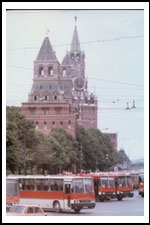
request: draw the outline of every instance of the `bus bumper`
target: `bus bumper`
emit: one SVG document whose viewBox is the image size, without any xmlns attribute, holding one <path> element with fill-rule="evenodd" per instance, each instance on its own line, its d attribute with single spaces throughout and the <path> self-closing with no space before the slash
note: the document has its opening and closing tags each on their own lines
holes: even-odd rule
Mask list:
<svg viewBox="0 0 150 225">
<path fill-rule="evenodd" d="M 71 205 L 71 209 L 75 210 L 76 209 L 91 209 L 95 208 L 95 203 L 87 203 L 89 204 L 83 203 L 74 203 L 72 204 Z"/>
</svg>

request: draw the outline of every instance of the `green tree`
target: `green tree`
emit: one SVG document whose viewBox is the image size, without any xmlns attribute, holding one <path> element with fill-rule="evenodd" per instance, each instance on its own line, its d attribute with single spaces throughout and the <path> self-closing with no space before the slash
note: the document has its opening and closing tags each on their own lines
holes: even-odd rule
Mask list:
<svg viewBox="0 0 150 225">
<path fill-rule="evenodd" d="M 97 169 L 101 170 L 102 171 L 112 167 L 115 163 L 115 152 L 109 138 L 106 134 L 101 133 L 100 130 L 91 128 L 91 129 L 86 130 L 81 126 L 77 126 L 76 135 L 79 146 L 83 145 L 81 146 L 83 147 L 82 154 L 83 154 L 82 159 L 82 165 L 83 165 L 82 169 L 88 171 L 86 170 L 90 170 L 94 171 Z M 108 158 L 107 160 L 107 156 L 108 154 Z"/>
<path fill-rule="evenodd" d="M 53 163 L 55 168 L 56 172 L 59 173 L 59 169 L 60 161 L 61 160 L 61 165 L 62 169 L 61 173 L 64 169 L 66 171 L 71 170 L 73 164 L 77 164 L 79 157 L 78 153 L 78 148 L 77 143 L 73 137 L 63 129 L 57 128 L 56 128 L 51 131 L 50 136 L 54 138 L 57 142 L 59 144 L 59 148 L 56 149 L 55 159 Z M 61 159 L 60 158 L 61 155 Z"/>
<path fill-rule="evenodd" d="M 11 107 L 7 106 L 6 109 L 6 166 L 8 171 L 12 171 L 10 172 L 13 173 L 17 170 L 19 170 L 19 172 L 23 169 L 24 165 L 24 137 L 26 141 L 26 149 L 25 147 L 26 153 L 26 165 L 28 166 L 31 164 L 32 160 L 32 150 L 34 147 L 35 142 L 36 144 L 35 127 L 34 122 L 31 120 L 26 120 L 24 115 L 21 114 L 21 108 L 19 107 Z"/>
</svg>

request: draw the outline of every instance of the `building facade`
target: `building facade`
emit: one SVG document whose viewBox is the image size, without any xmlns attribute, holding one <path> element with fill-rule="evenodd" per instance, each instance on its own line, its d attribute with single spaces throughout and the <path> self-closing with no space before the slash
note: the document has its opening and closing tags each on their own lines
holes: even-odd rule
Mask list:
<svg viewBox="0 0 150 225">
<path fill-rule="evenodd" d="M 33 82 L 31 90 L 28 96 L 28 101 L 23 103 L 22 104 L 22 112 L 26 117 L 26 119 L 30 119 L 34 120 L 36 127 L 37 131 L 47 134 L 54 128 L 63 128 L 75 137 L 75 131 L 77 124 L 82 125 L 85 129 L 92 128 L 97 128 L 97 100 L 96 96 L 92 93 L 89 94 L 88 89 L 88 82 L 85 76 L 85 54 L 81 49 L 79 40 L 78 35 L 77 26 L 75 25 L 74 31 L 70 48 L 70 51 L 67 52 L 63 59 L 62 63 L 59 62 L 54 51 L 51 43 L 47 34 L 44 39 L 36 59 L 34 62 L 34 67 Z"/>
</svg>

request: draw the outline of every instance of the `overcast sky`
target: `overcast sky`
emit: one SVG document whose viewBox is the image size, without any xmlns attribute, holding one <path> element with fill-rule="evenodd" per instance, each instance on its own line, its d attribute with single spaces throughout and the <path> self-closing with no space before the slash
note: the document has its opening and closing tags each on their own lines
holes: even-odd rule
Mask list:
<svg viewBox="0 0 150 225">
<path fill-rule="evenodd" d="M 7 11 L 6 18 L 6 105 L 13 106 L 21 106 L 21 102 L 26 102 L 28 98 L 28 94 L 31 90 L 33 75 L 33 62 L 36 58 L 44 38 L 47 29 L 50 29 L 49 38 L 60 64 L 68 49 L 69 51 L 75 24 L 74 16 L 77 16 L 77 26 L 79 38 L 81 44 L 81 48 L 85 53 L 85 69 L 88 82 L 89 92 L 95 93 L 98 98 L 98 128 L 104 132 L 118 132 L 118 150 L 123 147 L 126 152 L 129 156 L 131 160 L 142 158 L 144 157 L 144 10 L 71 10 L 21 11 Z M 132 108 L 134 99 L 136 108 Z M 130 110 L 126 110 L 128 101 Z"/>
</svg>

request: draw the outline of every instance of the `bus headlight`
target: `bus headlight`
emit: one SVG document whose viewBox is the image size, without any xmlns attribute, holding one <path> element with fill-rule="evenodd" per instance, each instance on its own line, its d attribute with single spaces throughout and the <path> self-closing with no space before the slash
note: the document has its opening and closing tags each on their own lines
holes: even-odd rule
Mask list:
<svg viewBox="0 0 150 225">
<path fill-rule="evenodd" d="M 74 203 L 79 203 L 79 200 L 74 200 Z"/>
</svg>

